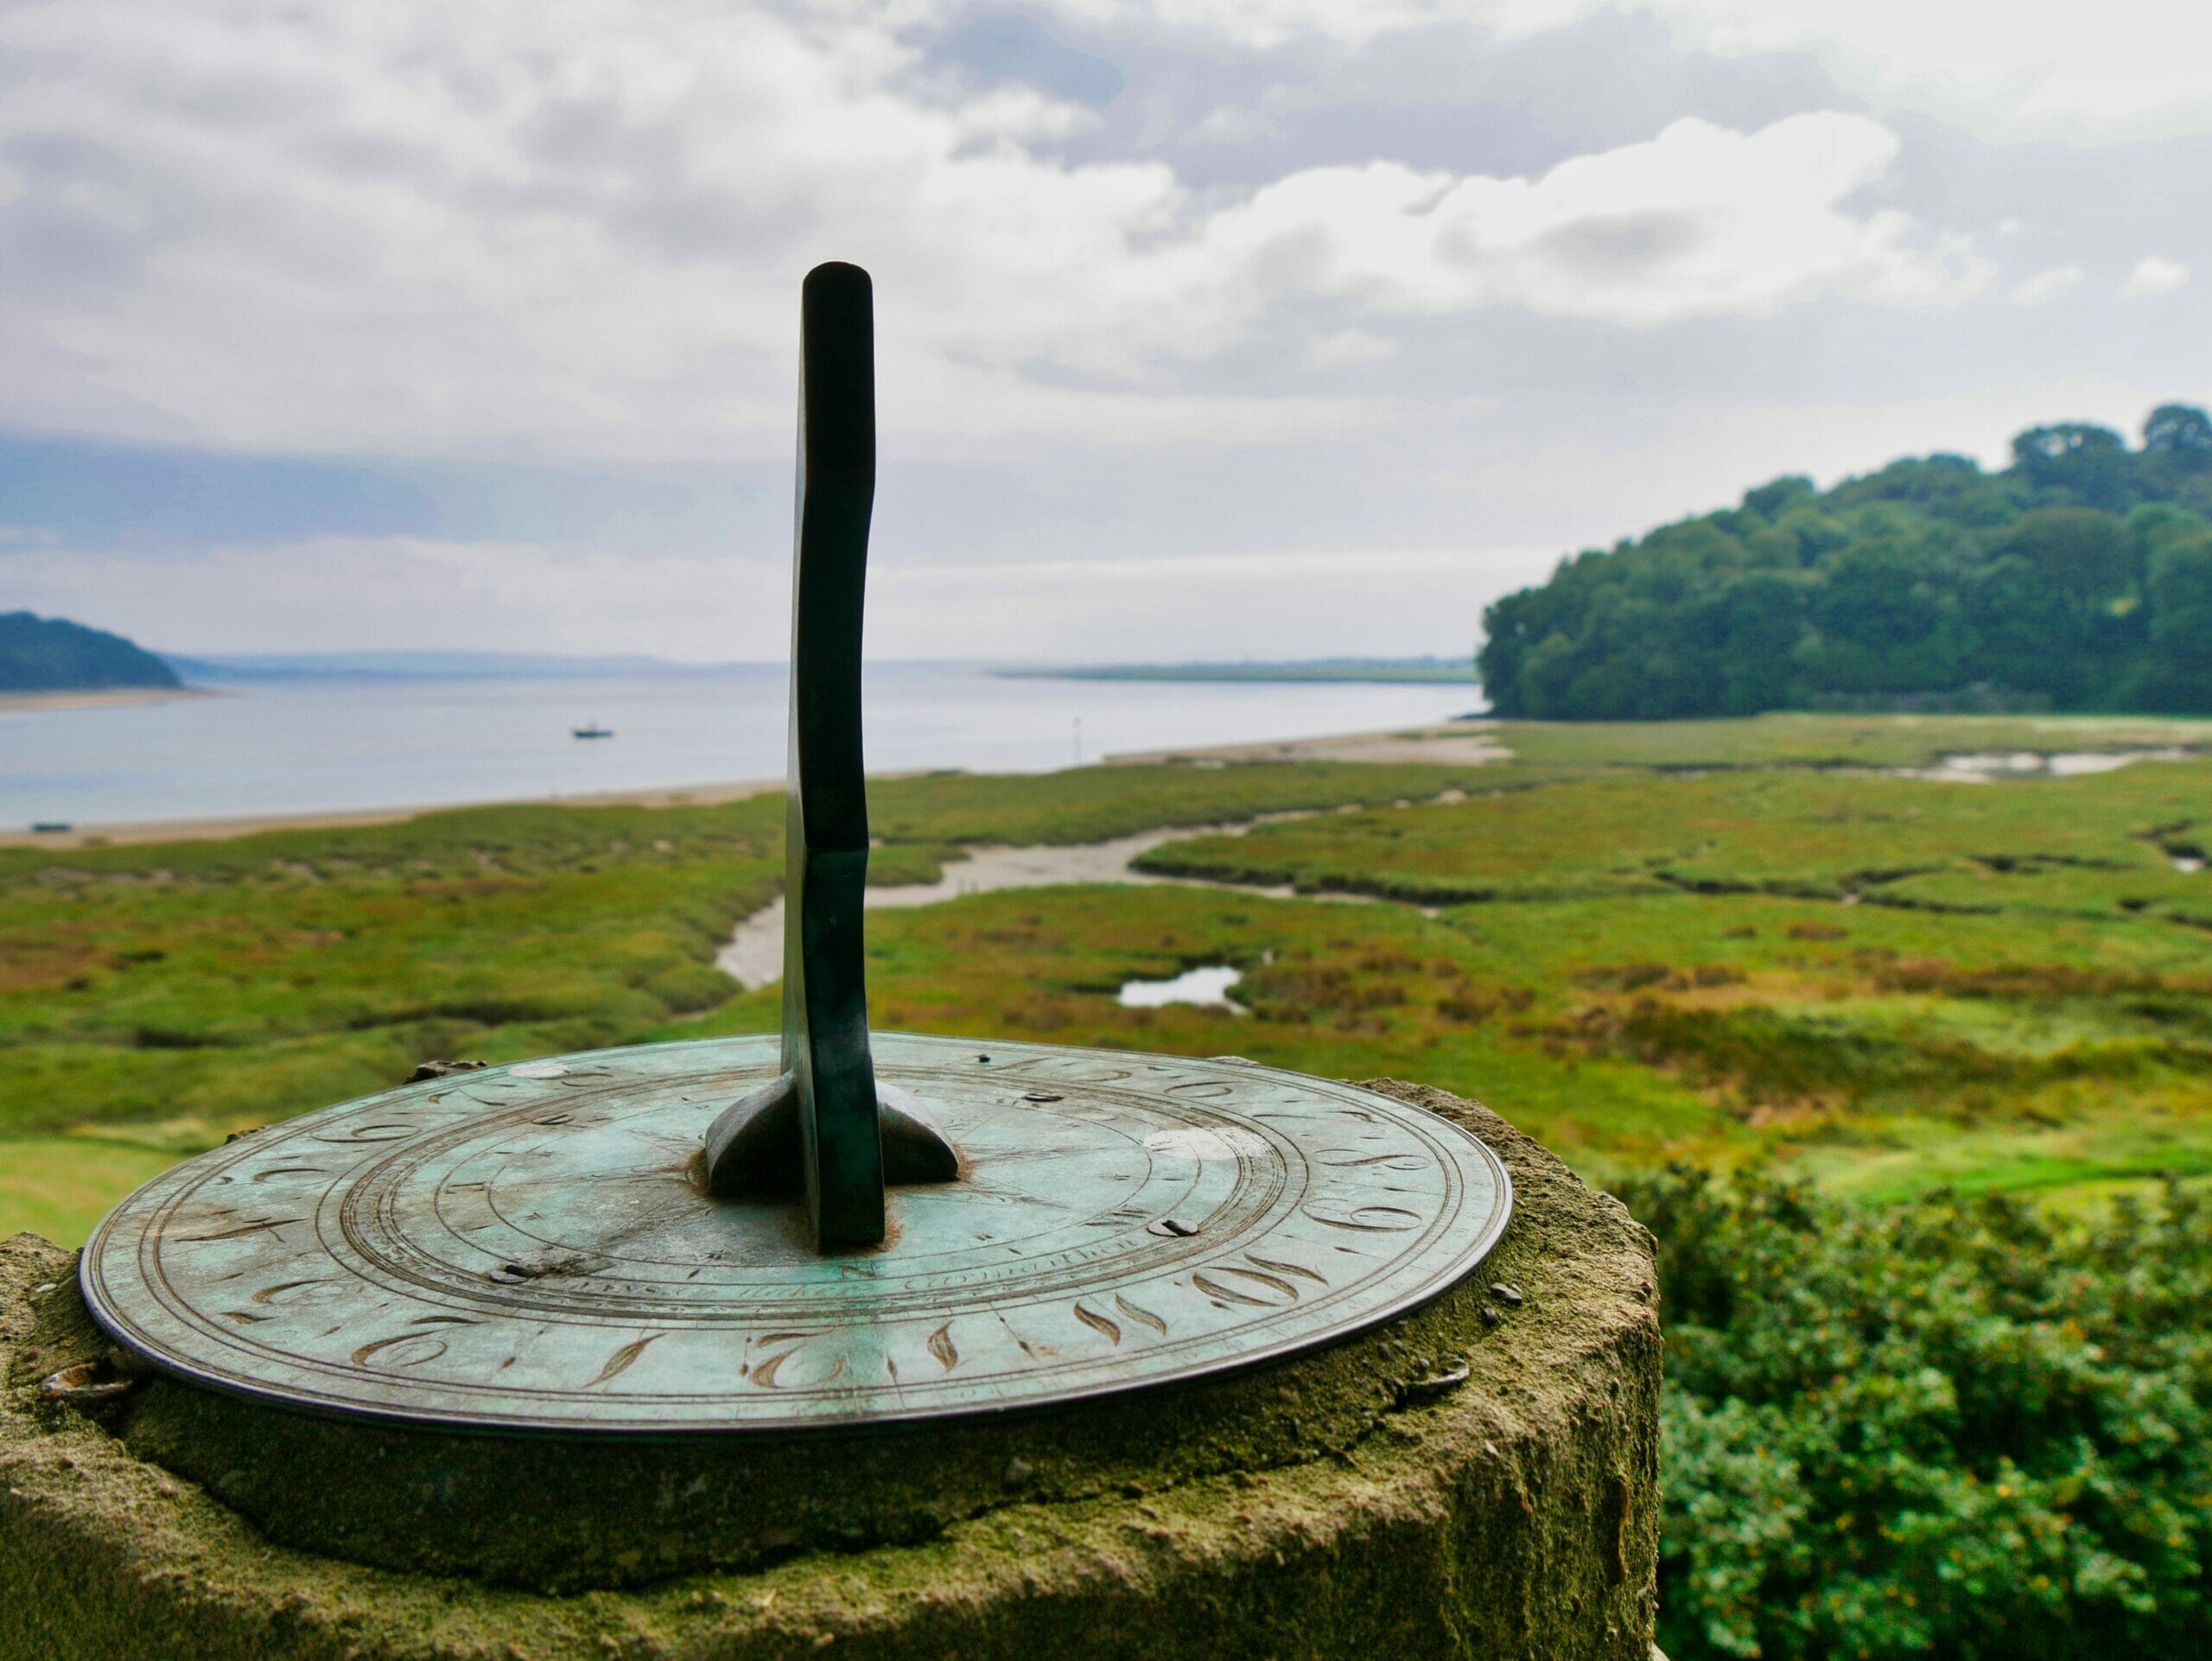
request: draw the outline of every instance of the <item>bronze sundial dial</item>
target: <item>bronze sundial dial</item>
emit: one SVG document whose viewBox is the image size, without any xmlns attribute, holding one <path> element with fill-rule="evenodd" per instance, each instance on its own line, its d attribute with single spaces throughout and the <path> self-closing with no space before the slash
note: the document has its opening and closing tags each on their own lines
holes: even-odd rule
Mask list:
<svg viewBox="0 0 2212 1661">
<path fill-rule="evenodd" d="M 782 1034 L 594 1052 L 432 1079 L 292 1119 L 175 1167 L 105 1219 L 81 1259 L 85 1295 L 112 1336 L 158 1367 L 212 1387 L 312 1410 L 449 1426 L 572 1435 L 747 1432 L 907 1421 L 1046 1405 L 1256 1365 L 1362 1331 L 1444 1291 L 1476 1267 L 1502 1235 L 1511 1206 L 1506 1172 L 1484 1145 L 1456 1126 L 1376 1091 L 1241 1063 L 868 1032 L 861 909 L 868 846 L 860 709 L 862 589 L 874 465 L 871 291 L 865 272 L 832 264 L 804 284 L 787 839 L 787 927 Z"/>
</svg>

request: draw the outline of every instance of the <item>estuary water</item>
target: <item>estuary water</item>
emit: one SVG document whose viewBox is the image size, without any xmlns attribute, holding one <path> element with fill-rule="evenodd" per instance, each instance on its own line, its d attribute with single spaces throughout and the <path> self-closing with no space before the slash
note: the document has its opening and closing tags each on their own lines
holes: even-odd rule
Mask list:
<svg viewBox="0 0 2212 1661">
<path fill-rule="evenodd" d="M 267 679 L 219 686 L 206 696 L 141 704 L 0 710 L 0 831 L 47 821 L 92 825 L 171 819 L 232 818 L 569 797 L 779 778 L 785 767 L 786 686 L 781 667 L 766 665 L 622 677 Z M 955 767 L 976 772 L 1046 772 L 1118 753 L 1238 743 L 1433 723 L 1480 707 L 1474 685 L 1100 681 L 1001 677 L 982 665 L 889 664 L 871 666 L 865 686 L 867 762 L 872 773 Z M 572 729 L 594 724 L 613 731 L 607 739 L 576 740 Z"/>
</svg>

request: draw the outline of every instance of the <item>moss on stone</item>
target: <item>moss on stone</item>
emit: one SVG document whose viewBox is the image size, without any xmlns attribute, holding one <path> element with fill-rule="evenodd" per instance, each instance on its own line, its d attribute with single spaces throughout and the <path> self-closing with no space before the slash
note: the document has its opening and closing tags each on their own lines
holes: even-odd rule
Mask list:
<svg viewBox="0 0 2212 1661">
<path fill-rule="evenodd" d="M 1516 1220 L 1488 1265 L 1450 1295 L 1360 1339 L 1234 1378 L 1026 1416 L 891 1435 L 611 1443 L 446 1435 L 280 1413 L 159 1378 L 97 1414 L 40 1401 L 36 1378 L 105 1350 L 77 1297 L 72 1257 L 29 1235 L 0 1244 L 0 1661 L 150 1653 L 217 1657 L 755 1658 L 807 1653 L 989 1658 L 1645 1657 L 1649 1639 L 1657 1537 L 1656 1432 L 1659 1354 L 1649 1239 L 1624 1211 L 1486 1111 L 1432 1090 L 1379 1085 L 1473 1129 L 1501 1155 L 1516 1186 Z"/>
</svg>

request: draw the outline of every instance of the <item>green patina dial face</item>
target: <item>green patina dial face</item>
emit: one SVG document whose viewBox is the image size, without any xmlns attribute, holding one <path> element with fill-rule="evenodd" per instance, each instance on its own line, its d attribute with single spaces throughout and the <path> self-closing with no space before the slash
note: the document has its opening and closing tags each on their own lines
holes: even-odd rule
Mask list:
<svg viewBox="0 0 2212 1661">
<path fill-rule="evenodd" d="M 652 1434 L 775 1431 L 1017 1410 L 1201 1376 L 1273 1359 L 1371 1326 L 1440 1293 L 1470 1272 L 1498 1240 L 1510 1208 L 1507 1174 L 1490 1149 L 1455 1125 L 1376 1091 L 1235 1062 L 877 1034 L 876 1074 L 928 1104 L 961 1155 L 960 1181 L 889 1190 L 887 1240 L 875 1248 L 821 1254 L 799 1199 L 711 1199 L 698 1180 L 702 1134 L 732 1098 L 778 1076 L 777 1037 L 723 1039 L 569 1056 L 430 1080 L 302 1117 L 189 1161 L 153 1181 L 106 1219 L 83 1257 L 84 1289 L 108 1330 L 157 1366 L 211 1386 L 312 1410 L 518 1432 Z"/>
</svg>

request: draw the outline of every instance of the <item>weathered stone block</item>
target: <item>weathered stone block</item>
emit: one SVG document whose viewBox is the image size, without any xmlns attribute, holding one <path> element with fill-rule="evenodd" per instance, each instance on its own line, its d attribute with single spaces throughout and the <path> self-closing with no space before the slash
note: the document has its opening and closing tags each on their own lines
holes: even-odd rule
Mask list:
<svg viewBox="0 0 2212 1661">
<path fill-rule="evenodd" d="M 1483 1108 L 1428 1089 L 1379 1085 L 1471 1128 L 1501 1155 L 1516 1189 L 1516 1220 L 1490 1264 L 1453 1294 L 1360 1339 L 1235 1378 L 1038 1415 L 881 1435 L 612 1443 L 435 1435 L 275 1412 L 156 1378 L 105 1407 L 79 1409 L 41 1398 L 39 1379 L 106 1350 L 77 1296 L 72 1256 L 30 1235 L 0 1245 L 0 1661 L 111 1661 L 115 1657 L 659 1658 L 703 1661 L 812 1654 L 1043 1661 L 1043 1658 L 1530 1658 L 1644 1661 L 1650 1643 L 1656 1545 L 1659 1353 L 1650 1239 L 1621 1208 Z"/>
</svg>

